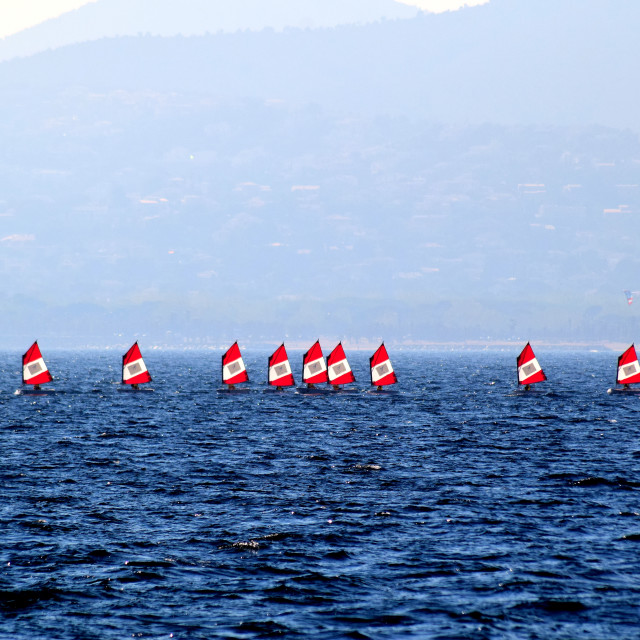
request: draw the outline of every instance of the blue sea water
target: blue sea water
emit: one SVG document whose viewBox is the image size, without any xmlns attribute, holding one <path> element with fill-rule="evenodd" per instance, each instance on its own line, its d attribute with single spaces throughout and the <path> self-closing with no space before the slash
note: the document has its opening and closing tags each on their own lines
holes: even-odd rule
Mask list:
<svg viewBox="0 0 640 640">
<path fill-rule="evenodd" d="M 20 378 L 19 354 L 0 354 L 0 636 L 3 640 L 136 638 L 241 639 L 273 638 L 594 639 L 640 637 L 640 395 L 606 393 L 615 378 L 615 354 L 538 352 L 550 380 L 525 393 L 516 390 L 515 353 L 391 352 L 400 382 L 393 393 L 372 394 L 368 384 L 368 353 L 348 353 L 358 381 L 351 392 L 312 394 L 266 389 L 266 352 L 244 353 L 252 381 L 244 393 L 219 392 L 220 359 L 217 353 L 146 352 L 153 391 L 120 390 L 120 356 L 111 352 L 56 352 L 44 354 L 55 379 L 50 395 L 15 395 Z"/>
</svg>

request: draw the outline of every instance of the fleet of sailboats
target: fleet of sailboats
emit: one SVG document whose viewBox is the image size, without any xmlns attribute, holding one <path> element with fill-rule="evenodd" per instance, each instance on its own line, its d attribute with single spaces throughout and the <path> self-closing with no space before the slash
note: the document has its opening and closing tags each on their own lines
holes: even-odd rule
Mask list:
<svg viewBox="0 0 640 640">
<path fill-rule="evenodd" d="M 302 382 L 307 385 L 307 389 L 315 389 L 317 385 L 327 384 L 334 390 L 355 382 L 355 377 L 340 341 L 325 360 L 320 341 L 316 341 L 303 355 L 302 370 Z M 44 360 L 37 341 L 34 342 L 22 357 L 22 384 L 32 386 L 35 391 L 41 390 L 41 385 L 53 381 L 52 376 Z M 151 383 L 152 379 L 141 353 L 137 340 L 122 357 L 122 384 L 138 389 L 140 384 Z M 268 385 L 280 390 L 295 386 L 295 380 L 285 345 L 283 342 L 268 359 Z M 528 391 L 533 384 L 546 381 L 547 377 L 528 341 L 517 357 L 517 385 Z M 222 382 L 230 391 L 237 385 L 250 380 L 237 340 L 221 357 Z M 369 359 L 371 384 L 380 392 L 385 386 L 397 385 L 398 379 L 383 341 Z M 631 385 L 640 383 L 640 364 L 634 343 L 618 357 L 616 383 L 622 387 L 607 390 L 609 393 L 631 390 Z"/>
</svg>

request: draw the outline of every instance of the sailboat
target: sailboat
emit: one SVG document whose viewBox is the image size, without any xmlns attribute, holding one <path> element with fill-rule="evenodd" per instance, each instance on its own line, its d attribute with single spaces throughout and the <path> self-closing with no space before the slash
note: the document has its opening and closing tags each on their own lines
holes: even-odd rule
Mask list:
<svg viewBox="0 0 640 640">
<path fill-rule="evenodd" d="M 302 381 L 307 384 L 308 389 L 313 389 L 316 384 L 320 384 L 328 382 L 327 368 L 319 341 L 318 339 L 309 350 L 303 355 L 303 368 Z"/>
<path fill-rule="evenodd" d="M 40 385 L 52 381 L 52 377 L 43 358 L 36 340 L 22 357 L 22 383 L 28 385 L 34 385 L 34 390 L 40 390 Z"/>
<path fill-rule="evenodd" d="M 623 385 L 623 389 L 609 389 L 608 393 L 615 391 L 626 391 L 630 390 L 630 384 L 640 383 L 640 365 L 634 344 L 633 344 L 621 354 L 618 359 L 617 375 L 616 382 Z"/>
<path fill-rule="evenodd" d="M 536 357 L 529 343 L 527 344 L 517 358 L 518 385 L 524 385 L 526 390 L 530 390 L 530 385 L 547 380 L 547 378 Z"/>
<path fill-rule="evenodd" d="M 268 358 L 268 385 L 275 386 L 277 390 L 281 390 L 286 386 L 294 386 L 294 379 L 284 343 Z"/>
<path fill-rule="evenodd" d="M 237 341 L 226 351 L 222 358 L 222 382 L 227 385 L 229 390 L 233 390 L 236 384 L 249 381 L 249 378 L 246 369 Z"/>
<path fill-rule="evenodd" d="M 343 385 L 355 382 L 355 377 L 347 360 L 341 341 L 334 349 L 327 358 L 328 374 L 328 381 L 336 391 Z"/>
<path fill-rule="evenodd" d="M 144 362 L 137 340 L 128 351 L 123 355 L 122 364 L 122 383 L 130 385 L 134 389 L 138 389 L 139 384 L 151 382 L 152 379 Z"/>
<path fill-rule="evenodd" d="M 383 342 L 370 359 L 370 366 L 371 384 L 377 387 L 378 391 L 382 390 L 383 386 L 397 384 L 397 378 L 395 374 L 384 343 Z"/>
</svg>

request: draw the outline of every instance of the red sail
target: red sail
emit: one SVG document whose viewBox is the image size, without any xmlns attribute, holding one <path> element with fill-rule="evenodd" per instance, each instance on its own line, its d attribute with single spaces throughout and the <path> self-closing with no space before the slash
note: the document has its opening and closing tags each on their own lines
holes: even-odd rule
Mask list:
<svg viewBox="0 0 640 640">
<path fill-rule="evenodd" d="M 245 365 L 241 356 L 241 353 L 237 342 L 235 342 L 222 357 L 222 380 L 224 384 L 233 385 L 247 381 L 249 380 Z"/>
<path fill-rule="evenodd" d="M 286 351 L 284 343 L 271 355 L 268 361 L 268 381 L 269 385 L 279 387 L 295 385 L 294 379 Z"/>
<path fill-rule="evenodd" d="M 370 364 L 371 384 L 378 387 L 382 386 L 391 385 L 397 383 L 397 378 L 383 342 L 370 359 Z"/>
<path fill-rule="evenodd" d="M 143 360 L 137 341 L 126 353 L 123 357 L 122 370 L 122 382 L 125 384 L 138 384 L 151 382 L 152 379 Z"/>
<path fill-rule="evenodd" d="M 634 344 L 632 344 L 618 359 L 618 365 L 617 382 L 620 384 L 630 384 L 640 382 L 640 363 L 639 363 Z"/>
<path fill-rule="evenodd" d="M 518 376 L 518 385 L 528 385 L 547 380 L 547 378 L 538 361 L 529 343 L 528 343 L 517 358 Z"/>
<path fill-rule="evenodd" d="M 40 385 L 52 381 L 52 377 L 42 357 L 42 356 L 36 340 L 33 344 L 22 357 L 23 372 L 22 375 L 23 384 L 27 384 Z"/>
<path fill-rule="evenodd" d="M 312 347 L 303 355 L 303 375 L 302 377 L 303 383 L 314 384 L 324 383 L 328 382 L 327 368 L 319 341 L 316 341 Z"/>
<path fill-rule="evenodd" d="M 327 360 L 329 383 L 333 385 L 341 385 L 355 382 L 355 378 L 347 359 L 341 343 L 339 343 L 334 349 L 328 357 Z"/>
</svg>

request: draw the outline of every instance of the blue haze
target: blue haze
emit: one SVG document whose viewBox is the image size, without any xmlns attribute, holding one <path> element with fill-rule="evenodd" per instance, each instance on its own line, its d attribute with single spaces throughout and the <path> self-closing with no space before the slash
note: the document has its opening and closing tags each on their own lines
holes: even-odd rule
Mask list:
<svg viewBox="0 0 640 640">
<path fill-rule="evenodd" d="M 494 2 L 447 14 L 318 29 L 291 29 L 169 37 L 136 36 L 107 38 L 0 63 L 4 99 L 0 105 L 0 168 L 4 185 L 0 195 L 0 270 L 5 304 L 0 319 L 1 344 L 18 348 L 38 336 L 53 346 L 119 345 L 138 335 L 158 345 L 221 345 L 237 338 L 257 345 L 286 339 L 309 345 L 316 338 L 375 341 L 383 338 L 397 344 L 542 340 L 591 344 L 628 343 L 637 338 L 637 305 L 627 306 L 622 290 L 640 290 L 640 260 L 637 253 L 640 213 L 637 64 L 640 46 L 633 32 L 640 8 L 629 1 Z M 105 1 L 91 10 L 116 8 Z"/>
</svg>

